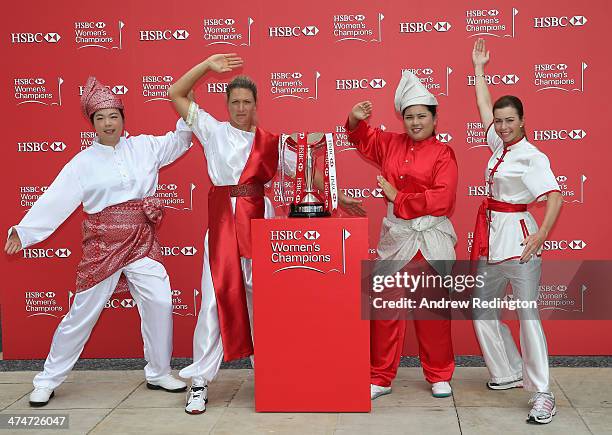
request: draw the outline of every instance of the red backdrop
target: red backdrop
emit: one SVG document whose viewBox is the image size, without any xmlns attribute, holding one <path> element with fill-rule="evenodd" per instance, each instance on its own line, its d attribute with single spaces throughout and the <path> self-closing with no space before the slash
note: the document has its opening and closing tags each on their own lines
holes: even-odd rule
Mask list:
<svg viewBox="0 0 612 435">
<path fill-rule="evenodd" d="M 545 247 L 545 258 L 586 260 L 610 258 L 609 205 L 600 205 L 606 196 L 607 168 L 611 157 L 605 130 L 610 118 L 607 51 L 609 2 L 602 0 L 579 3 L 567 0 L 410 3 L 312 0 L 306 6 L 278 1 L 184 2 L 137 1 L 107 5 L 71 0 L 58 3 L 38 1 L 5 4 L 2 25 L 3 80 L 1 85 L 5 130 L 2 188 L 3 199 L 2 229 L 16 223 L 70 158 L 91 143 L 92 127 L 79 111 L 80 86 L 93 74 L 122 96 L 126 109 L 126 127 L 129 134 L 160 134 L 173 128 L 177 116 L 167 98 L 166 87 L 194 64 L 217 52 L 237 52 L 246 60 L 242 72 L 259 83 L 259 123 L 274 132 L 327 131 L 335 133 L 340 186 L 350 195 L 363 198 L 370 218 L 371 249 L 375 247 L 385 206 L 374 180 L 379 171 L 350 148 L 342 127 L 352 105 L 367 98 L 375 103 L 372 123 L 399 132 L 403 126 L 393 109 L 393 94 L 403 68 L 412 68 L 440 101 L 438 133 L 456 151 L 460 172 L 457 206 L 452 219 L 458 235 L 457 257 L 467 258 L 476 209 L 484 193 L 483 173 L 489 154 L 474 102 L 471 51 L 476 36 L 484 36 L 492 53 L 488 71 L 493 97 L 510 93 L 522 97 L 526 108 L 526 124 L 531 141 L 549 156 L 566 201 L 559 220 Z M 54 329 L 70 305 L 79 255 L 81 210 L 76 212 L 46 241 L 12 258 L 3 256 L 2 315 L 4 358 L 40 358 L 46 355 Z M 192 335 L 199 304 L 203 236 L 207 219 L 206 195 L 209 185 L 202 149 L 195 138 L 192 150 L 175 164 L 161 171 L 158 194 L 169 206 L 160 234 L 175 296 L 174 356 L 190 356 Z M 142 356 L 138 314 L 129 296 L 110 300 L 83 354 L 88 357 Z M 612 342 L 600 338 L 611 321 L 545 321 L 551 354 L 611 354 Z M 232 76 L 210 74 L 197 87 L 197 101 L 219 119 L 226 119 L 224 86 Z M 470 321 L 454 324 L 455 347 L 458 354 L 479 353 Z M 541 205 L 533 208 L 538 221 L 544 212 Z M 277 185 L 269 193 L 277 196 Z"/>
</svg>

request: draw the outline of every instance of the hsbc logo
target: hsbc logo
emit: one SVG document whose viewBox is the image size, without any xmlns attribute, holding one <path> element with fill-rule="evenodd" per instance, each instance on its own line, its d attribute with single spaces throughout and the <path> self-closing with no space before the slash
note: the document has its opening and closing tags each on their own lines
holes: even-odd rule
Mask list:
<svg viewBox="0 0 612 435">
<path fill-rule="evenodd" d="M 158 190 L 166 190 L 173 191 L 177 189 L 178 187 L 177 185 L 172 183 L 167 184 L 161 183 L 163 184 L 158 184 L 157 189 Z"/>
<path fill-rule="evenodd" d="M 583 240 L 575 239 L 577 240 L 562 240 L 558 241 L 554 240 L 549 240 L 545 241 L 543 245 L 543 249 L 548 251 L 553 250 L 568 250 L 566 249 L 575 250 L 580 250 L 584 249 L 587 245 Z"/>
<path fill-rule="evenodd" d="M 443 143 L 447 143 L 451 142 L 453 138 L 451 134 L 449 133 L 438 133 L 436 136 L 437 140 Z"/>
<path fill-rule="evenodd" d="M 111 91 L 116 95 L 124 95 L 128 92 L 128 88 L 126 86 L 122 85 L 116 85 L 111 88 Z"/>
<path fill-rule="evenodd" d="M 61 152 L 65 150 L 66 146 L 64 142 L 58 141 L 49 143 L 47 140 L 42 142 L 17 142 L 17 152 L 46 152 L 50 150 L 56 152 Z"/>
<path fill-rule="evenodd" d="M 580 27 L 585 25 L 588 21 L 587 17 L 580 15 L 575 15 L 571 17 L 565 16 L 555 17 L 557 16 L 537 17 L 534 18 L 534 28 L 551 28 L 566 27 L 570 26 L 575 27 Z"/>
<path fill-rule="evenodd" d="M 44 43 L 49 43 L 53 44 L 58 42 L 62 38 L 59 34 L 55 32 L 51 32 L 47 33 L 37 32 L 39 33 L 11 33 L 11 44 L 21 44 Z"/>
<path fill-rule="evenodd" d="M 368 198 L 372 197 L 377 198 L 384 198 L 384 194 L 381 188 L 370 189 L 364 188 L 365 189 L 353 188 L 349 188 L 347 189 L 342 189 L 343 193 L 348 196 L 354 198 Z"/>
<path fill-rule="evenodd" d="M 375 89 L 383 89 L 386 85 L 386 81 L 381 78 L 375 78 L 371 79 L 336 79 L 336 90 L 345 90 L 366 89 L 370 88 Z"/>
<path fill-rule="evenodd" d="M 269 38 L 282 37 L 295 37 L 308 36 L 310 37 L 315 36 L 319 33 L 319 29 L 313 25 L 303 26 L 305 27 L 295 26 L 279 26 L 269 27 Z"/>
<path fill-rule="evenodd" d="M 106 302 L 105 307 L 105 308 L 109 309 L 111 308 L 116 309 L 121 308 L 128 309 L 133 308 L 137 305 L 136 304 L 135 300 L 131 298 L 121 299 L 111 299 Z"/>
<path fill-rule="evenodd" d="M 485 80 L 488 85 L 515 85 L 519 80 L 519 76 L 515 74 L 507 74 L 503 75 L 499 74 L 493 75 L 485 75 Z M 468 86 L 475 86 L 475 76 L 471 75 L 467 75 L 468 82 Z"/>
<path fill-rule="evenodd" d="M 188 31 L 183 29 L 179 29 L 173 30 L 168 29 L 164 30 L 141 30 L 139 33 L 139 41 L 151 41 L 178 40 L 186 40 L 191 35 Z"/>
<path fill-rule="evenodd" d="M 579 129 L 567 130 L 564 129 L 560 130 L 534 130 L 534 141 L 566 140 L 569 139 L 576 140 L 580 140 L 586 137 L 587 133 L 583 129 Z"/>
<path fill-rule="evenodd" d="M 308 240 L 315 240 L 319 239 L 320 235 L 321 234 L 317 231 L 315 230 L 311 230 L 309 231 L 305 231 L 304 234 L 304 238 Z"/>
<path fill-rule="evenodd" d="M 45 293 L 45 297 L 50 298 L 54 298 L 56 294 L 55 293 L 50 291 Z"/>
<path fill-rule="evenodd" d="M 50 299 L 55 298 L 56 294 L 55 292 L 51 291 L 28 291 L 26 292 L 25 293 L 25 298 L 28 299 L 43 299 L 45 298 Z"/>
<path fill-rule="evenodd" d="M 180 247 L 176 246 L 172 247 L 165 246 L 160 248 L 163 256 L 181 256 L 179 255 L 188 256 L 194 256 L 198 252 L 196 248 L 192 246 Z"/>
<path fill-rule="evenodd" d="M 171 295 L 174 297 L 180 296 L 181 295 L 181 291 L 179 290 L 172 290 Z"/>
<path fill-rule="evenodd" d="M 568 65 L 563 63 L 557 64 L 552 63 L 554 64 L 538 64 L 534 65 L 534 70 L 537 71 L 563 71 L 567 70 L 568 66 Z"/>
<path fill-rule="evenodd" d="M 33 248 L 27 248 L 22 250 L 23 258 L 27 259 L 48 258 L 66 258 L 71 255 L 71 251 L 67 248 L 61 248 L 55 249 L 49 248 L 45 249 L 39 248 L 31 249 Z"/>
<path fill-rule="evenodd" d="M 493 10 L 489 10 L 488 13 L 489 16 L 494 17 L 499 15 L 499 11 L 495 9 L 491 9 Z"/>
<path fill-rule="evenodd" d="M 406 22 L 400 23 L 400 33 L 420 33 L 436 31 L 437 32 L 446 32 L 450 30 L 452 26 L 450 22 L 445 21 L 441 21 L 435 22 L 436 23 L 429 21 L 425 22 Z"/>
</svg>

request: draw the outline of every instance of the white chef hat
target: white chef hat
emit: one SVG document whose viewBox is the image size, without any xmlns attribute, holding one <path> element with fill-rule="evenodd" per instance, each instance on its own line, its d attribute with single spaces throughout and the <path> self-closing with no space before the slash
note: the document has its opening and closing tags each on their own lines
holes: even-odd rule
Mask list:
<svg viewBox="0 0 612 435">
<path fill-rule="evenodd" d="M 436 98 L 430 93 L 416 76 L 410 71 L 407 70 L 402 73 L 401 79 L 396 90 L 394 102 L 396 111 L 402 113 L 406 107 L 414 105 L 438 105 Z"/>
</svg>

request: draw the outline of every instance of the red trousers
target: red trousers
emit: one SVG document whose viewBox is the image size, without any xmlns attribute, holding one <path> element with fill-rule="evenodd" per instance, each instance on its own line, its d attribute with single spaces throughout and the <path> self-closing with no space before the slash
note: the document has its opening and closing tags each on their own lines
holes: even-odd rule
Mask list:
<svg viewBox="0 0 612 435">
<path fill-rule="evenodd" d="M 424 375 L 427 381 L 431 383 L 451 380 L 455 365 L 451 334 L 451 320 L 450 318 L 439 320 L 414 320 L 415 329 L 419 346 L 419 355 Z M 407 322 L 399 313 L 396 318 L 388 320 L 371 320 L 370 325 L 371 367 L 371 383 L 380 386 L 390 386 L 397 373 L 402 353 Z M 423 264 L 423 267 L 432 268 L 425 261 L 419 251 L 416 256 L 411 260 L 410 265 Z"/>
</svg>

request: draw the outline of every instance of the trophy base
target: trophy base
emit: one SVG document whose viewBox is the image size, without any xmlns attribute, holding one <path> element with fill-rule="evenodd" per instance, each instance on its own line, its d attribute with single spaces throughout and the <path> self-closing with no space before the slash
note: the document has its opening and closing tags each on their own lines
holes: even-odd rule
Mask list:
<svg viewBox="0 0 612 435">
<path fill-rule="evenodd" d="M 323 217 L 328 217 L 332 215 L 326 210 L 324 204 L 320 203 L 311 203 L 309 204 L 291 204 L 291 209 L 288 217 L 310 218 Z"/>
</svg>

